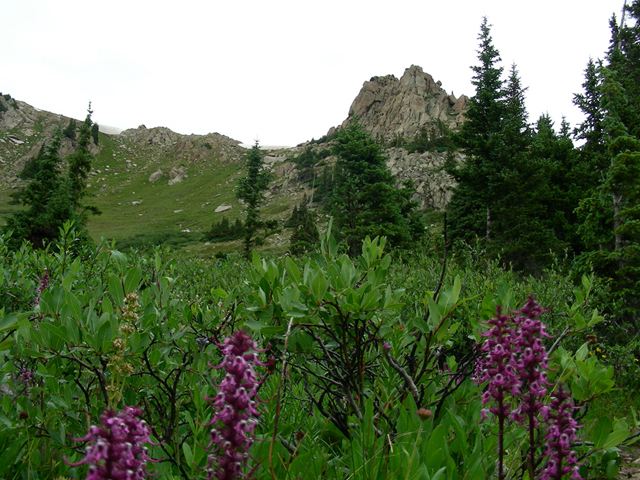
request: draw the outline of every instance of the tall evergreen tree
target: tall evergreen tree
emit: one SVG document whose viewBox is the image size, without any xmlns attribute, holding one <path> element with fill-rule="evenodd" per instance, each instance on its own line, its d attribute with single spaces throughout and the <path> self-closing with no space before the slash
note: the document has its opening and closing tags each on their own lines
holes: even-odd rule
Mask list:
<svg viewBox="0 0 640 480">
<path fill-rule="evenodd" d="M 504 113 L 503 68 L 498 65 L 501 60 L 498 50 L 494 47 L 487 18 L 482 21 L 478 54 L 479 65 L 471 67 L 474 73 L 472 80 L 477 93 L 470 99 L 465 121 L 456 139 L 466 155 L 465 164 L 447 169 L 458 183 L 448 208 L 450 223 L 451 238 L 472 241 L 476 236 L 490 239 L 492 232 L 492 211 L 503 184 L 502 173 L 499 168 L 499 139 L 502 128 L 502 120 Z"/>
<path fill-rule="evenodd" d="M 37 156 L 35 165 L 30 168 L 31 181 L 25 188 L 20 197 L 20 202 L 28 208 L 15 214 L 7 220 L 7 224 L 2 228 L 3 232 L 13 232 L 8 244 L 16 250 L 26 240 L 31 242 L 35 248 L 43 248 L 48 244 L 58 239 L 61 227 L 67 222 L 73 222 L 76 230 L 85 241 L 90 241 L 85 227 L 88 212 L 99 213 L 97 208 L 84 205 L 82 200 L 86 195 L 86 177 L 91 168 L 93 156 L 88 149 L 91 125 L 91 108 L 82 126 L 76 152 L 68 158 L 68 167 L 65 174 L 59 152 L 64 133 L 59 129 L 48 146 Z"/>
<path fill-rule="evenodd" d="M 522 85 L 516 66 L 512 66 L 506 81 L 501 78 L 503 71 L 499 65 L 500 57 L 492 42 L 489 26 L 485 17 L 480 34 L 479 65 L 472 67 L 474 72 L 473 82 L 477 93 L 471 98 L 466 120 L 456 138 L 467 158 L 462 165 L 449 165 L 448 170 L 458 182 L 448 208 L 451 238 L 471 242 L 476 238 L 481 239 L 489 254 L 500 257 L 502 261 L 520 269 L 537 269 L 551 259 L 552 255 L 562 250 L 565 244 L 558 237 L 549 216 L 554 211 L 548 200 L 549 185 L 546 170 L 553 161 L 541 156 L 541 151 L 531 154 L 536 137 L 529 123 L 525 102 L 526 87 Z"/>
<path fill-rule="evenodd" d="M 76 146 L 76 152 L 68 157 L 68 171 L 66 184 L 71 204 L 75 214 L 75 222 L 76 226 L 82 229 L 86 225 L 88 213 L 99 214 L 102 212 L 96 207 L 83 204 L 83 200 L 86 196 L 86 184 L 88 175 L 91 170 L 94 157 L 89 148 L 91 138 L 92 124 L 91 114 L 92 116 L 91 104 L 89 104 L 87 116 L 81 126 L 79 132 L 78 140 Z"/>
<path fill-rule="evenodd" d="M 266 224 L 259 218 L 260 206 L 264 200 L 264 193 L 268 188 L 269 183 L 272 178 L 270 172 L 264 169 L 264 163 L 262 151 L 260 149 L 258 141 L 256 141 L 253 147 L 245 156 L 247 174 L 245 177 L 238 180 L 238 186 L 236 194 L 237 198 L 244 201 L 246 206 L 246 216 L 244 226 L 244 253 L 246 257 L 250 256 L 252 250 L 261 239 L 257 236 L 259 229 L 263 228 Z"/>
<path fill-rule="evenodd" d="M 62 186 L 64 182 L 59 166 L 61 162 L 58 152 L 61 144 L 62 133 L 59 129 L 52 141 L 47 147 L 45 153 L 40 161 L 38 170 L 31 182 L 27 185 L 21 198 L 21 202 L 28 208 L 15 214 L 7 219 L 7 223 L 2 229 L 4 233 L 13 232 L 8 242 L 11 248 L 18 249 L 24 240 L 30 241 L 35 248 L 43 248 L 48 243 L 57 239 L 63 223 L 73 218 L 73 212 L 68 196 Z"/>
<path fill-rule="evenodd" d="M 421 220 L 415 212 L 417 203 L 410 201 L 415 189 L 405 183 L 401 188 L 396 188 L 396 180 L 388 167 L 380 145 L 355 121 L 348 127 L 339 131 L 333 149 L 334 154 L 339 158 L 336 164 L 334 187 L 328 203 L 329 212 L 334 218 L 339 237 L 345 242 L 351 255 L 357 255 L 366 236 L 386 236 L 390 245 L 398 247 L 409 246 L 422 236 L 424 228 Z"/>
<path fill-rule="evenodd" d="M 640 328 L 640 246 L 640 141 L 637 136 L 640 132 L 640 90 L 636 82 L 640 77 L 640 28 L 636 25 L 640 17 L 640 0 L 635 0 L 628 10 L 634 21 L 628 26 L 618 26 L 614 16 L 611 22 L 612 38 L 605 66 L 601 67 L 600 84 L 602 119 L 602 158 L 608 162 L 602 181 L 580 205 L 584 220 L 580 232 L 595 250 L 581 255 L 579 265 L 585 264 L 607 280 L 610 289 L 611 303 L 616 306 L 609 313 L 627 333 L 636 334 Z"/>
</svg>

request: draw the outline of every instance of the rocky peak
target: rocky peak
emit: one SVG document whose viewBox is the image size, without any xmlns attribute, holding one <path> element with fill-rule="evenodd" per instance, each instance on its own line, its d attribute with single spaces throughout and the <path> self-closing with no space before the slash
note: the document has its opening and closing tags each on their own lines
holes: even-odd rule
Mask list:
<svg viewBox="0 0 640 480">
<path fill-rule="evenodd" d="M 174 144 L 179 139 L 180 135 L 165 127 L 160 127 L 148 128 L 144 125 L 142 125 L 134 129 L 127 129 L 120 133 L 121 137 L 128 139 L 137 144 L 146 145 L 165 145 Z"/>
<path fill-rule="evenodd" d="M 390 140 L 398 136 L 412 138 L 422 127 L 426 127 L 440 120 L 449 128 L 457 128 L 464 120 L 464 113 L 468 99 L 464 94 L 457 98 L 452 94 L 448 94 L 442 87 L 441 81 L 434 81 L 432 76 L 424 72 L 421 67 L 413 65 L 406 69 L 400 81 L 393 75 L 372 78 L 364 84 L 360 92 L 351 105 L 348 118 L 343 122 L 340 128 L 346 127 L 357 118 L 360 124 L 375 137 Z"/>
</svg>

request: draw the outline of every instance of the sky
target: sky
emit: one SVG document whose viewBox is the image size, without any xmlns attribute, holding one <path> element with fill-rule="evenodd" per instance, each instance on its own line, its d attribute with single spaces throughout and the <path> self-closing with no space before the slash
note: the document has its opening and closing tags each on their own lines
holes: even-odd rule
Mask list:
<svg viewBox="0 0 640 480">
<path fill-rule="evenodd" d="M 121 128 L 165 126 L 180 134 L 217 132 L 248 144 L 292 146 L 321 136 L 347 118 L 350 106 L 365 82 L 372 77 L 393 74 L 398 78 L 414 63 L 433 76 L 449 94 L 474 96 L 471 66 L 477 64 L 478 35 L 483 16 L 488 18 L 495 47 L 500 53 L 506 76 L 514 62 L 527 89 L 527 107 L 531 123 L 547 112 L 559 127 L 563 115 L 573 127 L 584 118 L 572 103 L 573 95 L 581 92 L 588 58 L 603 58 L 610 39 L 609 20 L 614 13 L 619 19 L 624 0 L 421 0 L 323 0 L 173 0 L 0 0 L 0 91 L 37 108 L 83 120 L 90 101 L 98 124 Z"/>
</svg>

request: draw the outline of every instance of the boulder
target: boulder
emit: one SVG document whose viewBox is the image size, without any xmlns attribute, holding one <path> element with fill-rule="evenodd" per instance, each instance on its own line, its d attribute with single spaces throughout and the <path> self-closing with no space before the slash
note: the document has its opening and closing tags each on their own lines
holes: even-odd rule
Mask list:
<svg viewBox="0 0 640 480">
<path fill-rule="evenodd" d="M 158 170 L 150 175 L 148 181 L 151 183 L 153 183 L 160 179 L 163 175 L 163 173 L 161 169 Z"/>
<path fill-rule="evenodd" d="M 179 183 L 183 181 L 186 175 L 185 172 L 185 168 L 182 166 L 178 167 L 173 167 L 169 173 L 169 178 L 168 185 L 170 186 Z"/>
<path fill-rule="evenodd" d="M 221 213 L 229 210 L 233 208 L 231 205 L 223 204 L 219 205 L 214 211 L 216 213 Z"/>
</svg>

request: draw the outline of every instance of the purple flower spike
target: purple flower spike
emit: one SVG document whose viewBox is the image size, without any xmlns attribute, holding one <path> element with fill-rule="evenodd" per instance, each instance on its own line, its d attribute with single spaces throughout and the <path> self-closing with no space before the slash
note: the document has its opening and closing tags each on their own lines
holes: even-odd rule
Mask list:
<svg viewBox="0 0 640 480">
<path fill-rule="evenodd" d="M 149 458 L 145 444 L 157 445 L 149 441 L 150 429 L 141 418 L 142 410 L 137 407 L 124 407 L 124 412 L 118 413 L 106 409 L 100 418 L 101 426 L 91 426 L 87 435 L 80 439 L 73 439 L 78 442 L 89 440 L 90 444 L 86 449 L 86 457 L 78 463 L 67 463 L 71 466 L 89 464 L 89 470 L 86 480 L 135 480 L 148 478 L 149 474 L 146 469 L 147 461 L 156 461 Z"/>
<path fill-rule="evenodd" d="M 42 292 L 47 289 L 50 283 L 50 277 L 48 272 L 45 272 L 39 280 L 37 289 L 36 290 L 36 297 L 33 302 L 34 306 L 38 306 Z M 47 270 L 46 268 L 45 266 L 45 270 Z"/>
<path fill-rule="evenodd" d="M 253 432 L 257 423 L 258 412 L 256 408 L 258 382 L 253 365 L 266 365 L 259 362 L 257 352 L 261 352 L 248 334 L 241 329 L 229 337 L 220 346 L 225 357 L 220 365 L 212 368 L 226 370 L 226 375 L 219 387 L 219 394 L 212 399 L 207 399 L 215 410 L 212 420 L 205 427 L 213 427 L 210 436 L 210 443 L 208 447 L 210 455 L 207 479 L 228 480 L 248 477 L 243 473 L 249 458 L 248 451 L 253 444 Z M 213 468 L 214 461 L 218 468 Z"/>
<path fill-rule="evenodd" d="M 511 412 L 509 402 L 505 400 L 508 395 L 519 395 L 521 382 L 517 374 L 515 357 L 514 334 L 510 324 L 511 317 L 505 314 L 501 314 L 501 310 L 499 306 L 496 317 L 489 320 L 486 324 L 492 327 L 484 334 L 487 338 L 481 350 L 486 352 L 486 358 L 479 362 L 483 369 L 482 374 L 478 379 L 480 383 L 490 381 L 482 398 L 482 404 L 486 404 L 493 400 L 498 404 L 491 407 L 488 411 L 505 420 Z M 487 411 L 483 410 L 483 418 Z"/>
<path fill-rule="evenodd" d="M 545 437 L 546 445 L 545 455 L 549 455 L 548 463 L 540 478 L 542 480 L 560 480 L 565 475 L 571 473 L 571 479 L 580 479 L 578 468 L 580 464 L 575 457 L 575 452 L 571 450 L 570 443 L 577 440 L 575 432 L 579 427 L 571 412 L 576 408 L 570 403 L 570 394 L 561 387 L 551 394 L 552 399 L 548 405 L 542 408 L 541 414 L 548 426 L 547 433 Z"/>
<path fill-rule="evenodd" d="M 549 384 L 545 373 L 548 368 L 548 355 L 541 339 L 550 337 L 545 330 L 545 326 L 538 318 L 544 311 L 531 296 L 524 306 L 519 310 L 515 312 L 514 322 L 516 327 L 514 340 L 519 354 L 516 363 L 516 367 L 519 373 L 521 381 L 526 385 L 527 392 L 524 396 L 520 405 L 513 414 L 513 419 L 522 424 L 527 418 L 535 429 L 538 423 L 537 414 L 543 406 L 543 401 L 547 391 L 546 388 Z"/>
</svg>

